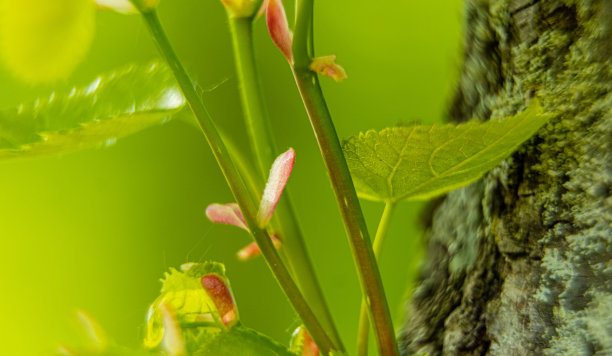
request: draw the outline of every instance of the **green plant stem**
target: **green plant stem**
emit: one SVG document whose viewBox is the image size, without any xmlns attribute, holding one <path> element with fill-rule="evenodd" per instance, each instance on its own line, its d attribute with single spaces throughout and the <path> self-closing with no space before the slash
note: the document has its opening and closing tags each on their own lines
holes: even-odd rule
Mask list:
<svg viewBox="0 0 612 356">
<path fill-rule="evenodd" d="M 256 65 L 253 41 L 253 18 L 238 18 L 230 16 L 229 21 L 238 77 L 240 93 L 248 131 L 261 177 L 265 181 L 269 170 L 279 152 L 272 130 L 268 111 L 262 93 L 261 83 Z M 298 284 L 327 333 L 339 352 L 345 350 L 326 302 L 304 242 L 303 236 L 292 203 L 288 189 L 284 194 L 276 209 L 275 223 L 279 225 L 283 242 L 283 249 L 288 257 L 288 263 Z"/>
<path fill-rule="evenodd" d="M 313 30 L 313 0 L 297 0 L 296 13 L 296 24 L 294 29 L 293 46 L 292 50 L 294 62 L 293 69 L 295 79 L 320 148 L 340 209 L 357 269 L 362 290 L 370 311 L 370 317 L 377 337 L 378 347 L 381 355 L 399 355 L 392 322 L 382 282 L 371 244 L 365 221 L 347 164 L 332 120 L 320 86 L 317 75 L 308 69 L 314 49 Z"/>
<path fill-rule="evenodd" d="M 333 345 L 292 278 L 277 252 L 267 232 L 259 228 L 256 218 L 256 207 L 231 159 L 226 147 L 201 99 L 197 93 L 192 82 L 173 49 L 154 10 L 141 13 L 162 55 L 168 63 L 174 74 L 180 87 L 206 138 L 235 198 L 240 206 L 248 226 L 262 253 L 279 284 L 306 326 L 315 341 L 324 352 L 328 352 L 333 349 Z"/>
<path fill-rule="evenodd" d="M 377 229 L 373 244 L 373 250 L 377 261 L 379 260 L 385 236 L 386 236 L 396 204 L 392 202 L 386 202 L 384 210 Z M 359 323 L 357 346 L 357 356 L 368 356 L 368 342 L 370 326 L 368 316 L 368 309 L 365 301 L 362 301 L 361 305 Z"/>
<path fill-rule="evenodd" d="M 253 142 L 254 155 L 260 171 L 265 177 L 278 153 L 273 136 L 266 105 L 261 94 L 262 90 L 256 66 L 252 34 L 253 30 L 252 18 L 242 18 L 230 17 L 229 22 L 238 78 L 241 99 L 250 140 Z"/>
<path fill-rule="evenodd" d="M 375 330 L 381 355 L 395 355 L 399 354 L 384 290 L 377 265 L 375 259 L 366 225 L 344 155 L 320 88 L 316 75 L 309 71 L 300 71 L 296 68 L 294 72 L 298 87 L 307 110 L 332 184 L 348 236 L 352 252 L 356 265 L 362 289 L 370 311 L 370 317 Z"/>
</svg>

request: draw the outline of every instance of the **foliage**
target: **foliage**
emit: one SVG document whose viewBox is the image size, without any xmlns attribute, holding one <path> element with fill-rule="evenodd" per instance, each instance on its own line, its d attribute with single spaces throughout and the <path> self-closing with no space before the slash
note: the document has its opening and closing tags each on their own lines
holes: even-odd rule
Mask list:
<svg viewBox="0 0 612 356">
<path fill-rule="evenodd" d="M 395 202 L 406 199 L 411 200 L 423 200 L 437 196 L 475 181 L 506 158 L 535 133 L 547 122 L 551 115 L 544 113 L 535 99 L 528 108 L 515 116 L 499 120 L 491 120 L 484 122 L 473 121 L 459 125 L 449 124 L 441 125 L 417 125 L 388 128 L 378 132 L 371 130 L 350 138 L 344 142 L 343 148 L 359 197 L 375 201 Z"/>
<path fill-rule="evenodd" d="M 147 317 L 147 326 L 143 344 L 146 349 L 136 350 L 121 347 L 106 341 L 106 337 L 95 321 L 89 318 L 82 323 L 85 330 L 95 330 L 86 334 L 85 346 L 80 348 L 61 347 L 62 353 L 75 356 L 88 355 L 110 356 L 167 355 L 179 355 L 168 345 L 167 338 L 173 333 L 171 329 L 175 325 L 170 325 L 164 315 L 164 307 L 172 311 L 173 319 L 178 321 L 180 340 L 172 342 L 179 342 L 189 354 L 194 356 L 207 355 L 229 356 L 233 355 L 256 356 L 290 356 L 295 354 L 268 337 L 244 326 L 239 322 L 229 326 L 224 323 L 215 305 L 215 296 L 209 293 L 202 285 L 201 279 L 208 274 L 219 275 L 228 287 L 230 283 L 225 275 L 225 268 L 222 264 L 214 262 L 186 263 L 179 270 L 172 268 L 164 275 L 160 296 L 151 304 Z"/>
<path fill-rule="evenodd" d="M 137 65 L 99 76 L 88 85 L 81 88 L 74 88 L 65 92 L 56 92 L 27 104 L 22 104 L 18 108 L 0 111 L 0 159 L 5 158 L 58 154 L 98 145 L 109 145 L 114 143 L 117 139 L 137 132 L 148 127 L 165 122 L 181 109 L 185 103 L 172 75 L 165 65 L 153 62 L 145 65 Z"/>
</svg>

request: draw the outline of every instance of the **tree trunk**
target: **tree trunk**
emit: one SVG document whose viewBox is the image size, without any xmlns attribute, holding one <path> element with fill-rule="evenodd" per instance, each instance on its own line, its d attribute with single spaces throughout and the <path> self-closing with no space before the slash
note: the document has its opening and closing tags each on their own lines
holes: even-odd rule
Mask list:
<svg viewBox="0 0 612 356">
<path fill-rule="evenodd" d="M 522 110 L 528 97 L 537 96 L 546 110 L 556 114 L 550 123 L 516 153 L 479 182 L 451 193 L 433 210 L 428 230 L 427 255 L 421 272 L 420 283 L 407 307 L 407 317 L 400 333 L 400 342 L 403 355 L 426 352 L 430 355 L 612 355 L 612 82 L 612 0 L 465 0 L 465 56 L 457 91 L 449 113 L 450 119 L 461 122 L 474 118 L 505 117 Z"/>
</svg>

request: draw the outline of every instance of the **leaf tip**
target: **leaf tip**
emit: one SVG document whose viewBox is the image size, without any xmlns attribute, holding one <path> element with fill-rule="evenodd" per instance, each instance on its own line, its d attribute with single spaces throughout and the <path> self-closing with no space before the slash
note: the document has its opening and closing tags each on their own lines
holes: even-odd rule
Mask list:
<svg viewBox="0 0 612 356">
<path fill-rule="evenodd" d="M 215 203 L 208 206 L 205 211 L 206 215 L 211 222 L 231 225 L 239 227 L 247 231 L 249 231 L 247 226 L 243 215 L 239 207 L 236 203 L 220 204 Z"/>
<path fill-rule="evenodd" d="M 292 50 L 292 33 L 289 27 L 284 7 L 281 0 L 267 0 L 266 15 L 266 21 L 269 33 L 273 42 L 279 49 L 290 63 L 293 63 Z"/>
<path fill-rule="evenodd" d="M 270 172 L 262 197 L 258 213 L 258 221 L 261 227 L 265 227 L 269 222 L 279 201 L 282 194 L 293 169 L 295 161 L 295 151 L 291 148 L 277 157 L 272 166 Z"/>
</svg>

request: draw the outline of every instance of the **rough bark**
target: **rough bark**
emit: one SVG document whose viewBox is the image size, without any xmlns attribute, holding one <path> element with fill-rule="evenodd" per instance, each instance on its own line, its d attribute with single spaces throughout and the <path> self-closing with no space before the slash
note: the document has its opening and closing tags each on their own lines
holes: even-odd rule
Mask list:
<svg viewBox="0 0 612 356">
<path fill-rule="evenodd" d="M 612 0 L 575 0 L 465 0 L 465 56 L 461 76 L 449 114 L 450 119 L 461 122 L 475 118 L 505 117 L 523 109 L 527 97 L 537 95 L 546 109 L 555 113 L 555 118 L 515 154 L 477 183 L 449 194 L 434 211 L 428 231 L 427 256 L 421 274 L 420 283 L 407 307 L 407 317 L 400 333 L 401 350 L 404 355 L 426 352 L 430 355 L 612 355 L 612 93 Z"/>
</svg>

